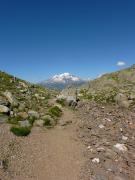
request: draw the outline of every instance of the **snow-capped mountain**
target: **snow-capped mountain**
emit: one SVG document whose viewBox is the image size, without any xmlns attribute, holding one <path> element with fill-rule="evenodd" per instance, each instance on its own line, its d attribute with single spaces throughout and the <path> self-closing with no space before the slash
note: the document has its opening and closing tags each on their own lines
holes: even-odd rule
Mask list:
<svg viewBox="0 0 135 180">
<path fill-rule="evenodd" d="M 72 75 L 69 73 L 64 73 L 62 74 L 56 75 L 49 79 L 41 82 L 39 84 L 46 87 L 56 89 L 63 89 L 68 86 L 72 85 L 74 86 L 78 86 L 84 84 L 86 81 L 76 76 Z"/>
</svg>

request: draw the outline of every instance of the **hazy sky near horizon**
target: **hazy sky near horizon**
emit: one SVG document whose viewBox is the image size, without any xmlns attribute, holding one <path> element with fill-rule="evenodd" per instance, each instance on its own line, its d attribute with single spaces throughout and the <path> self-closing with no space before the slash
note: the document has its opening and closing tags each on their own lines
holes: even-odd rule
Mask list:
<svg viewBox="0 0 135 180">
<path fill-rule="evenodd" d="M 117 70 L 135 63 L 135 0 L 11 0 L 1 0 L 0 3 L 0 70 L 6 71 L 27 80 L 35 82 L 48 78 L 55 74 L 67 72 L 86 78 L 96 77 L 100 74 Z"/>
</svg>

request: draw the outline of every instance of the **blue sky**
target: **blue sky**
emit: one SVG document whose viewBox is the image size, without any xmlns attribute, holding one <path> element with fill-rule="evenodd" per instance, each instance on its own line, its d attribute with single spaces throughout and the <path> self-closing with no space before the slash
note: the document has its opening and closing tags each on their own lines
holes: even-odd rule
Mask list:
<svg viewBox="0 0 135 180">
<path fill-rule="evenodd" d="M 126 62 L 125 67 L 135 63 L 135 0 L 56 0 L 12 0 L 4 0 L 0 2 L 0 69 L 30 81 L 39 81 L 50 77 L 55 74 L 67 72 L 86 78 L 91 77 L 95 77 L 100 74 L 117 70 L 123 67 L 121 66 L 117 66 L 117 61 L 122 61 Z"/>
</svg>

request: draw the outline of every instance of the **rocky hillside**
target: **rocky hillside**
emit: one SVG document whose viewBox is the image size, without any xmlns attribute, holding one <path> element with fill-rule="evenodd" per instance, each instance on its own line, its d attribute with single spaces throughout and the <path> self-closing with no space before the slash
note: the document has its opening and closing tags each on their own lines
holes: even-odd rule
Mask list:
<svg viewBox="0 0 135 180">
<path fill-rule="evenodd" d="M 37 85 L 31 84 L 22 80 L 12 76 L 3 72 L 0 72 L 0 123 L 7 123 L 12 124 L 11 129 L 11 131 L 15 134 L 19 136 L 24 136 L 29 134 L 33 125 L 38 126 L 53 126 L 56 124 L 57 120 L 61 113 L 61 111 L 58 107 L 51 103 L 50 104 L 51 99 L 55 97 L 57 93 L 56 91 L 52 91 L 44 88 Z"/>
<path fill-rule="evenodd" d="M 127 107 L 131 106 L 135 104 L 135 65 L 134 65 L 129 68 L 116 72 L 108 74 L 106 74 L 92 81 L 91 81 L 81 88 L 79 95 L 83 99 L 87 99 L 92 100 L 97 102 L 106 103 L 116 103 L 120 105 L 120 106 Z"/>
<path fill-rule="evenodd" d="M 92 179 L 93 180 L 135 180 L 135 157 L 134 153 L 135 145 L 135 107 L 134 109 L 135 101 L 135 64 L 132 67 L 116 72 L 110 74 L 106 74 L 101 77 L 94 80 L 80 89 L 79 93 L 80 101 L 76 107 L 78 111 L 76 113 L 78 117 L 79 125 L 78 131 L 78 135 L 86 146 L 86 150 L 85 154 L 87 161 L 82 178 L 84 180 Z"/>
</svg>

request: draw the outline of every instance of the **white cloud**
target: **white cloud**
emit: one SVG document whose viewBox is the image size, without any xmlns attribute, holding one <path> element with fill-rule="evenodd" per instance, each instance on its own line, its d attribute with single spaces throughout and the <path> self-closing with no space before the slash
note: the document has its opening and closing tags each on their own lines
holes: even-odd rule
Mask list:
<svg viewBox="0 0 135 180">
<path fill-rule="evenodd" d="M 118 61 L 117 64 L 117 66 L 125 66 L 127 64 L 123 61 Z"/>
</svg>

